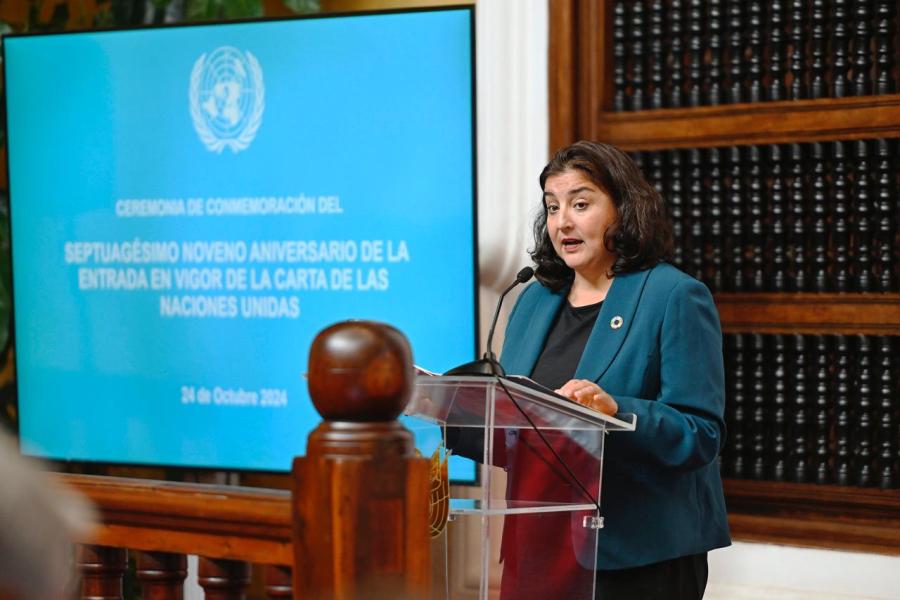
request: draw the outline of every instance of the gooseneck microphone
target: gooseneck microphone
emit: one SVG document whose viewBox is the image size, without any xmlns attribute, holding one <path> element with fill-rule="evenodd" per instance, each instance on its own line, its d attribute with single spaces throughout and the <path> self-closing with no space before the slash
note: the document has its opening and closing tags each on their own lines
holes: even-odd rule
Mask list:
<svg viewBox="0 0 900 600">
<path fill-rule="evenodd" d="M 486 351 L 481 359 L 460 365 L 446 372 L 445 375 L 474 375 L 481 376 L 506 375 L 492 350 L 492 341 L 503 300 L 508 293 L 515 287 L 530 280 L 534 274 L 534 269 L 530 267 L 525 267 L 518 272 L 515 279 L 501 294 L 498 300 L 488 334 Z"/>
<path fill-rule="evenodd" d="M 525 267 L 517 273 L 515 281 L 512 283 L 502 292 L 498 301 L 489 331 L 487 341 L 487 347 L 485 357 L 496 362 L 496 357 L 492 350 L 492 343 L 497 321 L 502 303 L 506 295 L 515 287 L 520 284 L 525 283 L 533 277 L 535 270 L 531 267 Z"/>
<path fill-rule="evenodd" d="M 443 374 L 449 376 L 459 375 L 478 376 L 488 376 L 495 377 L 497 382 L 511 403 L 516 408 L 556 461 L 568 475 L 572 482 L 591 502 L 596 507 L 598 517 L 600 513 L 599 501 L 587 489 L 534 422 L 528 412 L 524 410 L 504 382 L 506 374 L 502 367 L 497 360 L 492 350 L 493 336 L 502 303 L 505 297 L 515 286 L 528 281 L 535 275 L 532 267 L 525 267 L 519 271 L 514 281 L 500 294 L 488 335 L 486 352 L 481 359 L 458 366 Z M 459 443 L 460 437 L 459 429 L 449 426 L 446 428 L 448 441 L 451 437 L 457 441 L 447 443 L 451 447 Z M 535 383 L 542 392 L 551 394 L 555 393 Z"/>
</svg>

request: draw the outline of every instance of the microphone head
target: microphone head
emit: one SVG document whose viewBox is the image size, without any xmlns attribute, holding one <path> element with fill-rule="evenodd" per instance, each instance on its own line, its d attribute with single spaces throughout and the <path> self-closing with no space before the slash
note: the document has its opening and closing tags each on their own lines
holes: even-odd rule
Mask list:
<svg viewBox="0 0 900 600">
<path fill-rule="evenodd" d="M 516 281 L 519 283 L 524 283 L 528 281 L 533 277 L 534 273 L 534 268 L 530 267 L 525 267 L 519 271 L 516 277 Z"/>
</svg>

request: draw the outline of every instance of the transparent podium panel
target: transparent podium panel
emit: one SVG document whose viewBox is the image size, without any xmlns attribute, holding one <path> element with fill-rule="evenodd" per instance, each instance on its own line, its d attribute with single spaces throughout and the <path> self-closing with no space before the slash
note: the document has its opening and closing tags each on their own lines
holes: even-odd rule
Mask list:
<svg viewBox="0 0 900 600">
<path fill-rule="evenodd" d="M 439 600 L 454 598 L 476 598 L 516 600 L 594 599 L 594 574 L 596 531 L 589 532 L 593 541 L 582 539 L 581 519 L 591 519 L 595 511 L 580 511 L 477 515 L 472 513 L 454 515 L 445 532 L 434 541 L 433 555 L 436 559 L 433 598 Z M 576 545 L 591 545 L 589 555 L 579 556 Z"/>
<path fill-rule="evenodd" d="M 604 522 L 599 507 L 605 433 L 612 431 L 634 431 L 634 415 L 606 416 L 559 397 L 527 380 L 471 376 L 438 377 L 419 376 L 415 394 L 406 411 L 413 429 L 435 427 L 443 431 L 443 442 L 452 454 L 478 462 L 481 487 L 458 487 L 449 497 L 447 528 L 434 540 L 435 574 L 435 598 L 448 599 L 460 597 L 534 599 L 566 598 L 573 600 L 593 598 L 598 533 Z"/>
</svg>

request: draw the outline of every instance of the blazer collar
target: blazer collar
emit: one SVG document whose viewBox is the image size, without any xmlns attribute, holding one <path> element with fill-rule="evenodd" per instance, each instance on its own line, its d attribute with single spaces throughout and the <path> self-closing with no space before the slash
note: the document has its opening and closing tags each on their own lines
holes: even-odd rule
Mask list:
<svg viewBox="0 0 900 600">
<path fill-rule="evenodd" d="M 574 378 L 597 381 L 605 374 L 621 347 L 632 325 L 639 300 L 651 270 L 645 270 L 618 276 L 615 278 L 605 299 L 576 369 Z"/>
<path fill-rule="evenodd" d="M 568 286 L 555 292 L 541 285 L 538 290 L 539 296 L 531 313 L 524 335 L 523 343 L 513 345 L 509 348 L 512 352 L 504 352 L 502 359 L 505 370 L 510 373 L 530 375 L 543 348 L 551 326 L 558 311 L 568 292 Z"/>
<path fill-rule="evenodd" d="M 619 350 L 631 326 L 637 305 L 650 271 L 646 270 L 618 276 L 614 279 L 591 333 L 575 373 L 575 378 L 596 381 L 606 372 Z M 511 373 L 530 374 L 543 348 L 551 326 L 562 303 L 567 298 L 568 286 L 557 292 L 541 287 L 542 295 L 537 301 L 528 323 L 526 341 L 511 348 L 511 356 L 504 356 L 504 368 Z M 615 317 L 621 317 L 621 326 L 613 327 Z"/>
</svg>

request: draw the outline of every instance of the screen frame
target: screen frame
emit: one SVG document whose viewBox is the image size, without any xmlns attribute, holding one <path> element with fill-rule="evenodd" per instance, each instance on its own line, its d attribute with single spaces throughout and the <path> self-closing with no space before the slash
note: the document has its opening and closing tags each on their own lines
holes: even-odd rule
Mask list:
<svg viewBox="0 0 900 600">
<path fill-rule="evenodd" d="M 475 4 L 460 4 L 429 7 L 386 9 L 310 14 L 279 17 L 245 18 L 223 21 L 185 22 L 102 28 L 82 28 L 70 30 L 45 32 L 7 33 L 0 36 L 0 44 L 5 57 L 7 39 L 89 35 L 105 33 L 150 31 L 175 28 L 221 28 L 237 25 L 391 15 L 458 11 L 462 10 L 468 13 L 470 40 L 470 82 L 472 198 L 473 300 L 473 315 L 474 335 L 473 360 L 480 355 L 480 278 L 478 237 L 479 233 L 478 212 L 478 174 L 476 38 Z M 188 480 L 194 477 L 217 473 L 274 476 L 290 474 L 287 470 L 242 469 L 200 466 L 62 459 L 37 456 L 40 460 L 63 471 L 98 473 L 113 469 L 157 471 L 164 468 L 167 479 Z M 9 168 L 9 150 L 8 145 L 5 160 L 7 176 L 7 188 L 10 270 L 10 301 L 8 350 L 13 350 L 12 367 L 15 378 L 15 403 L 17 415 L 20 411 L 18 367 L 19 356 L 15 351 L 16 331 L 15 280 L 12 257 L 15 247 L 12 232 L 12 174 Z M 4 126 L 9 140 L 10 118 L 7 104 L 8 96 L 7 60 L 2 60 Z M 476 462 L 472 480 L 449 480 L 452 485 L 481 486 L 481 472 Z M 20 419 L 16 418 L 16 442 L 20 444 Z"/>
</svg>

